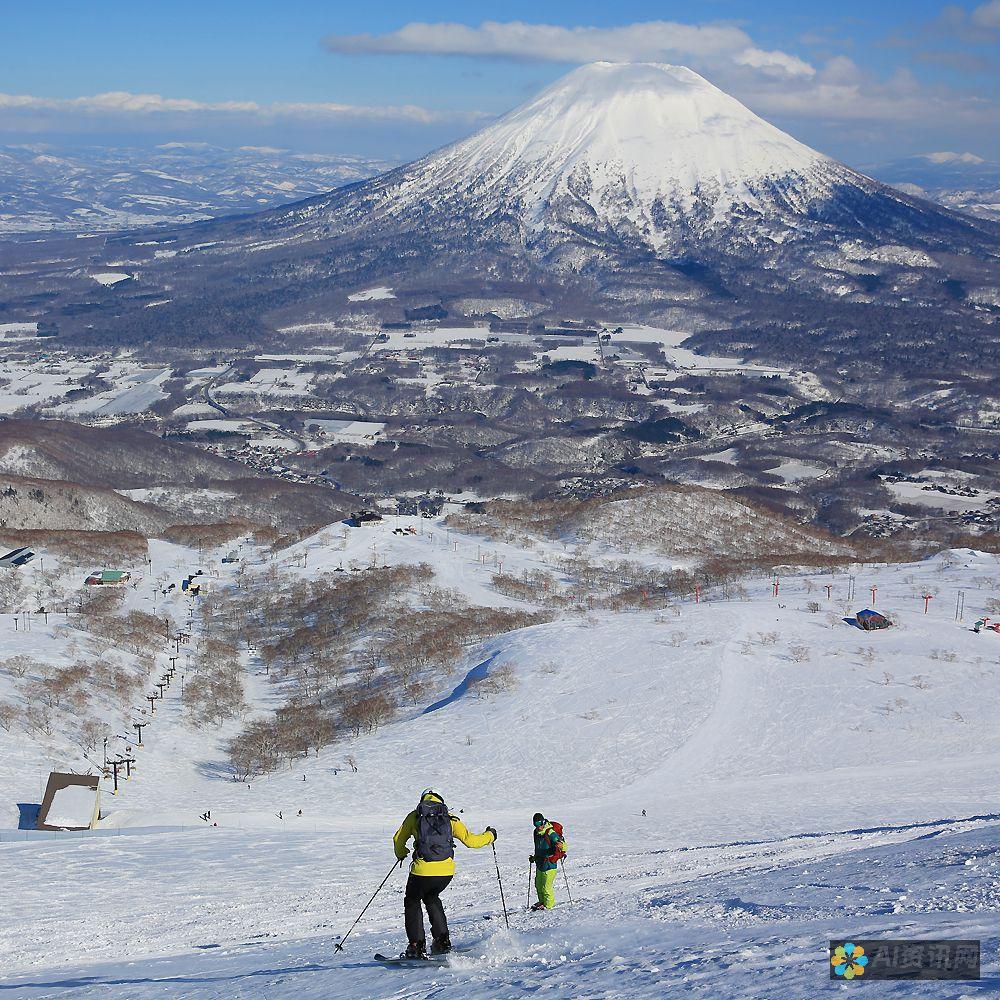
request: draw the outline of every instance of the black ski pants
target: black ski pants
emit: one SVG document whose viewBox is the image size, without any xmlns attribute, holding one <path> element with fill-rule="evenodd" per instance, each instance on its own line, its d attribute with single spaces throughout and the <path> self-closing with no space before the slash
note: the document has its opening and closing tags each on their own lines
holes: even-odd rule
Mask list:
<svg viewBox="0 0 1000 1000">
<path fill-rule="evenodd" d="M 425 941 L 425 934 L 422 907 L 426 907 L 433 937 L 438 938 L 448 934 L 448 925 L 440 894 L 452 881 L 453 876 L 427 876 L 415 875 L 411 873 L 408 878 L 404 899 L 405 928 L 408 942 Z"/>
</svg>

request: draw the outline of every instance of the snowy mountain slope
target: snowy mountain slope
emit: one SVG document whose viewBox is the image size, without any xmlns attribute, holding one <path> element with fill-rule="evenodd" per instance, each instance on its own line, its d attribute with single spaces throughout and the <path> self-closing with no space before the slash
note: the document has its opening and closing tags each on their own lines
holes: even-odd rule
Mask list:
<svg viewBox="0 0 1000 1000">
<path fill-rule="evenodd" d="M 189 727 L 172 690 L 147 733 L 138 773 L 116 800 L 105 797 L 105 830 L 83 838 L 42 838 L 7 830 L 0 851 L 10 863 L 13 908 L 0 925 L 11 985 L 26 995 L 143 995 L 180 988 L 189 996 L 384 995 L 388 987 L 421 997 L 460 987 L 466 995 L 512 997 L 542 986 L 594 996 L 655 996 L 683 976 L 715 995 L 752 996 L 807 996 L 822 976 L 826 938 L 844 933 L 983 935 L 989 968 L 996 967 L 995 903 L 997 820 L 989 806 L 1000 747 L 995 733 L 994 638 L 953 620 L 951 598 L 964 589 L 970 618 L 996 590 L 997 558 L 964 551 L 907 566 L 852 567 L 859 595 L 878 585 L 878 606 L 899 616 L 896 629 L 867 635 L 841 621 L 849 574 L 787 576 L 776 600 L 767 579 L 747 580 L 747 600 L 724 600 L 718 591 L 669 611 L 570 616 L 470 647 L 465 667 L 474 674 L 506 662 L 516 664 L 517 687 L 480 699 L 458 673 L 391 725 L 247 784 L 230 780 L 221 765 L 220 742 L 227 733 Z M 511 934 L 498 927 L 499 903 L 491 852 L 462 852 L 448 902 L 455 938 L 472 949 L 449 969 L 415 970 L 403 985 L 367 960 L 374 950 L 398 947 L 402 877 L 390 881 L 341 956 L 332 952 L 333 935 L 344 932 L 391 863 L 388 838 L 418 789 L 437 784 L 473 827 L 495 823 L 508 907 L 524 905 L 529 815 L 539 807 L 567 824 L 574 908 L 561 905 L 539 921 L 514 913 Z M 440 583 L 479 603 L 502 602 L 474 539 L 416 519 L 402 518 L 348 532 L 332 527 L 277 555 L 248 553 L 246 573 L 307 579 L 357 561 L 428 562 Z M 44 761 L 0 731 L 0 774 L 11 801 L 29 801 Z M 509 574 L 556 563 L 559 545 L 502 551 Z M 153 547 L 151 576 L 189 571 L 196 554 Z M 257 712 L 274 705 L 266 678 L 251 659 L 247 677 Z M 103 877 L 99 906 L 77 906 L 90 878 Z M 204 560 L 224 587 L 235 569 L 217 565 L 219 551 Z M 781 967 L 761 986 L 770 949 L 781 953 Z M 156 611 L 186 610 L 185 598 L 158 599 Z M 47 887 L 60 878 L 64 888 L 55 905 Z M 7 632 L 7 653 L 29 637 Z M 927 616 L 919 594 L 938 592 Z M 218 828 L 196 819 L 208 807 Z M 156 882 L 155 899 L 139 888 Z"/>
<path fill-rule="evenodd" d="M 554 621 L 501 636 L 467 650 L 466 669 L 483 671 L 511 661 L 519 682 L 513 692 L 483 701 L 462 684 L 462 674 L 441 677 L 422 703 L 385 730 L 346 744 L 345 751 L 367 760 L 363 810 L 377 816 L 395 795 L 400 770 L 430 766 L 456 789 L 456 798 L 481 801 L 480 754 L 487 753 L 481 722 L 488 717 L 490 735 L 506 734 L 508 752 L 490 765 L 504 788 L 522 784 L 575 810 L 606 771 L 605 759 L 628 767 L 627 786 L 643 787 L 658 800 L 675 793 L 662 787 L 663 767 L 673 772 L 673 757 L 686 762 L 670 783 L 695 795 L 699 781 L 735 781 L 748 760 L 755 775 L 781 774 L 807 785 L 836 758 L 847 770 L 874 752 L 888 763 L 940 765 L 952 756 L 1000 753 L 989 725 L 992 701 L 984 691 L 993 657 L 992 634 L 977 635 L 953 619 L 950 597 L 964 589 L 969 619 L 982 613 L 1000 571 L 996 557 L 965 552 L 903 567 L 854 568 L 833 574 L 788 575 L 775 601 L 768 578 L 746 579 L 746 597 L 721 597 L 727 588 L 706 589 L 701 605 L 689 598 L 670 610 L 559 615 Z M 381 564 L 429 563 L 439 586 L 452 588 L 478 606 L 526 606 L 494 588 L 495 563 L 477 555 L 496 551 L 510 577 L 559 566 L 562 543 L 537 544 L 527 549 L 492 543 L 405 516 L 348 532 L 333 525 L 271 558 L 261 552 L 243 571 L 265 579 L 276 571 L 293 580 L 309 580 L 351 565 L 370 565 L 375 551 Z M 217 781 L 209 769 L 196 780 L 132 785 L 113 821 L 127 825 L 176 818 L 211 796 L 221 815 L 247 816 L 248 802 L 240 786 Z M 283 807 L 307 804 L 311 818 L 339 815 L 338 796 L 354 792 L 329 774 L 330 760 L 310 763 L 325 785 L 304 790 L 295 783 L 302 776 L 277 774 L 261 781 L 293 796 Z M 859 607 L 869 585 L 878 586 L 878 606 L 900 615 L 900 629 L 868 635 L 842 622 L 849 574 L 856 576 Z M 197 556 L 182 547 L 156 542 L 145 588 L 169 567 L 171 577 L 198 565 Z M 566 740 L 577 748 L 557 772 L 522 770 L 526 756 L 516 748 L 519 738 L 550 753 Z M 453 773 L 453 759 L 435 761 L 431 747 L 447 733 L 472 740 L 455 751 L 475 765 Z M 864 693 L 845 730 L 841 702 L 829 697 L 829 678 L 834 675 Z M 226 546 L 206 558 L 225 586 L 239 567 L 218 565 Z M 849 805 L 835 801 L 808 809 L 858 810 L 857 823 L 878 803 Z M 211 734 L 188 748 L 194 759 L 219 752 Z M 156 607 L 187 615 L 186 597 L 157 597 Z M 551 709 L 557 711 L 561 726 L 548 732 L 543 722 Z M 937 591 L 931 614 L 924 615 L 921 594 Z M 392 529 L 411 525 L 423 533 L 397 536 Z M 757 808 L 741 802 L 727 806 L 740 814 Z M 774 705 L 774 690 L 785 691 L 787 705 Z M 775 818 L 775 831 L 795 817 Z M 979 788 L 979 776 L 969 775 L 970 789 Z M 7 643 L 31 642 L 13 633 Z M 660 555 L 666 569 L 676 560 Z"/>
<path fill-rule="evenodd" d="M 666 484 L 658 487 L 625 490 L 584 502 L 542 501 L 530 505 L 498 499 L 453 516 L 449 523 L 472 533 L 480 532 L 494 539 L 558 542 L 596 549 L 603 558 L 614 558 L 643 552 L 677 558 L 690 565 L 716 554 L 736 559 L 768 558 L 775 559 L 825 555 L 851 555 L 851 543 L 828 536 L 820 530 L 722 492 L 689 485 Z"/>
<path fill-rule="evenodd" d="M 209 453 L 164 440 L 155 434 L 121 425 L 112 428 L 90 427 L 66 421 L 9 419 L 0 422 L 0 472 L 14 475 L 69 481 L 101 487 L 140 487 L 156 483 L 171 482 L 199 485 L 215 480 L 244 478 L 247 473 L 245 466 L 219 458 Z"/>
<path fill-rule="evenodd" d="M 173 520 L 167 512 L 153 504 L 133 501 L 109 489 L 61 481 L 0 474 L 0 527 L 11 530 L 108 531 L 135 531 L 154 535 Z"/>
</svg>

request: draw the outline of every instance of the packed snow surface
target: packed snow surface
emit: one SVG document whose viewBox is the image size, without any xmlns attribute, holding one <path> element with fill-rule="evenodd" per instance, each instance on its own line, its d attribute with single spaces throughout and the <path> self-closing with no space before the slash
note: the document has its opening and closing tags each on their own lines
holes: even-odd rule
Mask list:
<svg viewBox="0 0 1000 1000">
<path fill-rule="evenodd" d="M 383 300 L 392 299 L 396 297 L 391 287 L 379 286 L 348 295 L 348 300 L 354 302 Z"/>
<path fill-rule="evenodd" d="M 122 281 L 131 279 L 131 274 L 116 272 L 102 272 L 91 275 L 94 280 L 103 285 L 108 286 L 114 285 Z"/>
<path fill-rule="evenodd" d="M 388 725 L 247 783 L 231 780 L 221 747 L 239 724 L 196 729 L 187 719 L 174 686 L 145 733 L 136 772 L 114 799 L 105 790 L 102 828 L 87 834 L 43 834 L 17 829 L 17 803 L 31 803 L 53 767 L 87 763 L 16 725 L 0 734 L 0 779 L 8 828 L 0 832 L 5 904 L 0 920 L 4 996 L 18 997 L 469 997 L 659 997 L 681 989 L 709 997 L 814 997 L 827 983 L 826 947 L 830 936 L 982 937 L 985 976 L 997 975 L 1000 817 L 994 806 L 1000 743 L 996 678 L 1000 638 L 969 629 L 996 592 L 1000 558 L 960 549 L 919 563 L 782 573 L 779 596 L 762 576 L 680 597 L 671 608 L 571 613 L 470 646 L 462 665 Z M 242 544 L 237 565 L 220 562 L 232 545 L 202 552 L 157 542 L 125 593 L 126 608 L 151 609 L 201 629 L 197 601 L 152 587 L 203 569 L 212 590 L 234 587 L 243 574 L 293 582 L 371 564 L 428 563 L 437 583 L 477 605 L 530 606 L 495 589 L 494 576 L 559 570 L 564 542 L 507 543 L 461 534 L 438 520 L 393 517 L 356 530 L 332 525 L 277 553 Z M 444 895 L 458 951 L 445 967 L 385 969 L 370 956 L 400 949 L 403 872 L 391 876 L 341 953 L 333 949 L 392 865 L 390 835 L 427 786 L 438 788 L 471 828 L 498 827 L 497 855 L 512 926 L 505 928 L 492 850 L 458 852 L 458 876 Z M 526 915 L 531 814 L 539 809 L 565 824 L 570 846 L 554 912 Z M 82 639 L 76 619 L 55 615 L 25 631 L 0 631 L 0 659 L 21 652 L 67 663 Z M 275 708 L 275 691 L 259 660 L 249 651 L 244 667 L 252 717 Z M 896 627 L 864 634 L 849 618 L 869 602 L 871 585 Z M 469 679 L 513 666 L 517 685 L 490 697 L 476 697 Z M 572 543 L 579 559 L 623 558 L 599 540 Z M 651 549 L 628 554 L 666 569 L 678 562 Z M 971 996 L 909 985 L 907 995 Z M 954 620 L 957 592 L 965 592 L 965 621 Z M 10 697 L 8 676 L 0 670 L 0 697 Z M 921 594 L 937 594 L 926 615 Z"/>
</svg>

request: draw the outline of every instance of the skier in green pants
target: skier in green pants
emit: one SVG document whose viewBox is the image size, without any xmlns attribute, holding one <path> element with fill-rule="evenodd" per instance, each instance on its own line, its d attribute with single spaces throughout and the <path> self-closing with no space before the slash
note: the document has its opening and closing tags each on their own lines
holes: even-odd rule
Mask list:
<svg viewBox="0 0 1000 1000">
<path fill-rule="evenodd" d="M 558 869 L 558 863 L 565 855 L 565 842 L 560 824 L 548 821 L 541 813 L 536 813 L 533 818 L 534 834 L 534 852 L 529 859 L 536 865 L 535 884 L 538 900 L 531 910 L 551 909 L 555 906 L 554 884 Z"/>
</svg>

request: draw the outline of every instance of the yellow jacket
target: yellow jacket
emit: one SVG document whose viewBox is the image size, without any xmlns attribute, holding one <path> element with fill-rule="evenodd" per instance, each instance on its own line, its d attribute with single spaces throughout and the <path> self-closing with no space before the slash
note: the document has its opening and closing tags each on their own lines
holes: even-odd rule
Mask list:
<svg viewBox="0 0 1000 1000">
<path fill-rule="evenodd" d="M 415 856 L 410 868 L 412 874 L 420 876 L 443 876 L 454 875 L 456 870 L 454 858 L 437 861 L 427 861 Z M 493 833 L 472 834 L 456 816 L 450 815 L 453 837 L 467 847 L 476 849 L 488 846 L 494 841 Z M 404 859 L 408 853 L 407 842 L 416 836 L 417 828 L 416 809 L 406 816 L 393 838 L 394 851 L 398 860 Z M 424 797 L 434 801 L 443 801 L 437 796 L 429 795 Z"/>
</svg>

